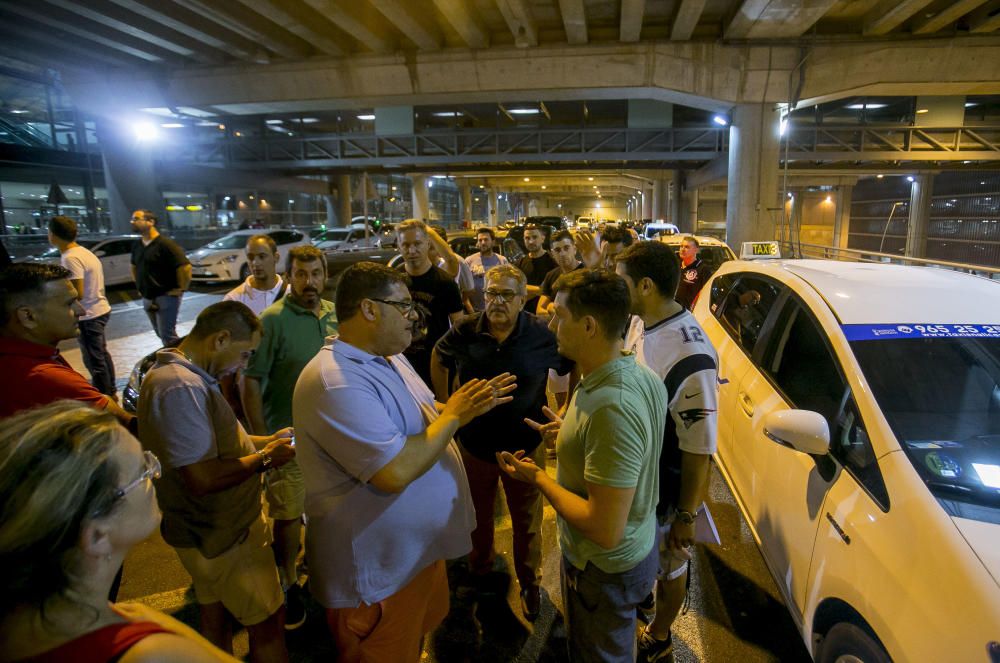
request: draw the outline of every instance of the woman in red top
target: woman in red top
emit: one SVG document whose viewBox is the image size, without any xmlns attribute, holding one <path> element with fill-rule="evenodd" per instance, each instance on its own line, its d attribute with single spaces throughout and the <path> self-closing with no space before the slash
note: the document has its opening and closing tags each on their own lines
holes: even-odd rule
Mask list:
<svg viewBox="0 0 1000 663">
<path fill-rule="evenodd" d="M 111 604 L 106 598 L 118 570 L 131 547 L 149 537 L 161 520 L 151 479 L 160 477 L 160 462 L 120 425 L 114 416 L 73 401 L 61 401 L 2 420 L 0 427 L 0 564 L 5 578 L 0 593 L 0 661 L 95 663 L 161 661 L 210 662 L 235 661 L 182 623 L 144 606 Z"/>
</svg>

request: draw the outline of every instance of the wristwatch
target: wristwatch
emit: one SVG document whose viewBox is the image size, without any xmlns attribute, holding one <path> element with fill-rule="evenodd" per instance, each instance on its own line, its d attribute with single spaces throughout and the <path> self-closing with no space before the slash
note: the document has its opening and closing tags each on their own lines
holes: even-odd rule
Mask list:
<svg viewBox="0 0 1000 663">
<path fill-rule="evenodd" d="M 267 471 L 271 469 L 272 465 L 272 458 L 263 450 L 259 450 L 254 452 L 261 457 L 262 463 L 258 469 L 258 472 L 262 473 Z"/>
<path fill-rule="evenodd" d="M 676 519 L 682 523 L 688 525 L 692 524 L 695 520 L 696 514 L 690 511 L 684 510 L 676 510 Z"/>
</svg>

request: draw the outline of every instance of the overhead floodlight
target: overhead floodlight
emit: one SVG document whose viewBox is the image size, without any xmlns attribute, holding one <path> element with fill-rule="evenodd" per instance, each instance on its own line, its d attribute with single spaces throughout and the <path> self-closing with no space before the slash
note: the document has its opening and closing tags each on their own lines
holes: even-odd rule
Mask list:
<svg viewBox="0 0 1000 663">
<path fill-rule="evenodd" d="M 444 111 L 440 112 L 436 112 L 431 114 L 435 117 L 449 118 L 458 117 L 463 114 L 459 111 Z"/>
<path fill-rule="evenodd" d="M 269 125 L 278 125 L 283 124 L 283 120 L 281 119 L 269 119 L 264 121 L 266 122 L 265 123 Z"/>
<path fill-rule="evenodd" d="M 362 115 L 357 115 L 357 119 L 364 121 L 371 121 L 375 120 L 375 115 L 373 114 L 360 114 Z"/>
<path fill-rule="evenodd" d="M 30 112 L 29 110 L 25 109 L 12 109 L 10 112 L 13 114 L 25 114 Z"/>
<path fill-rule="evenodd" d="M 320 121 L 319 118 L 311 117 L 307 117 L 305 118 L 301 118 L 301 122 L 305 124 L 307 124 L 316 123 Z M 374 119 L 374 116 L 372 116 L 371 119 Z"/>
<path fill-rule="evenodd" d="M 153 142 L 159 137 L 159 133 L 156 127 L 152 122 L 137 122 L 132 125 L 132 130 L 136 138 L 140 142 Z"/>
<path fill-rule="evenodd" d="M 974 107 L 978 105 L 978 103 L 974 102 L 966 102 L 963 107 L 967 108 Z M 13 112 L 17 112 L 19 111 L 15 111 Z"/>
<path fill-rule="evenodd" d="M 882 174 L 877 174 L 876 177 L 878 179 L 883 179 L 884 175 Z"/>
<path fill-rule="evenodd" d="M 929 112 L 929 109 L 926 108 L 916 109 L 916 114 L 924 114 Z"/>
<path fill-rule="evenodd" d="M 728 126 L 729 122 L 728 118 L 721 115 L 716 115 L 711 119 L 714 123 L 720 126 Z"/>
<path fill-rule="evenodd" d="M 912 176 L 907 176 L 907 181 L 912 183 L 913 182 L 915 181 L 915 178 Z"/>
<path fill-rule="evenodd" d="M 523 180 L 525 182 L 530 182 L 530 178 L 528 177 L 524 177 Z"/>
<path fill-rule="evenodd" d="M 540 113 L 540 110 L 535 108 L 518 108 L 514 109 L 507 109 L 507 112 L 513 115 L 531 115 Z"/>
<path fill-rule="evenodd" d="M 852 110 L 875 110 L 884 108 L 888 106 L 888 104 L 882 103 L 856 103 L 845 106 L 845 108 Z"/>
</svg>

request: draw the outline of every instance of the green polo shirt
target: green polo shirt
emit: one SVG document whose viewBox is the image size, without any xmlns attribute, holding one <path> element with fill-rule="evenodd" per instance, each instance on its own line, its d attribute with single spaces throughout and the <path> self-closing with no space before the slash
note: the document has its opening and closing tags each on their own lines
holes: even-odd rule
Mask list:
<svg viewBox="0 0 1000 663">
<path fill-rule="evenodd" d="M 322 300 L 319 316 L 295 303 L 288 295 L 274 303 L 262 312 L 263 336 L 260 345 L 244 371 L 244 375 L 261 380 L 264 414 L 268 430 L 272 433 L 292 424 L 292 400 L 295 383 L 304 367 L 322 348 L 327 337 L 337 333 L 338 325 L 332 302 Z"/>
<path fill-rule="evenodd" d="M 561 550 L 572 565 L 583 570 L 589 561 L 606 573 L 622 573 L 634 567 L 648 555 L 655 541 L 659 475 L 658 462 L 665 424 L 667 395 L 663 382 L 649 369 L 636 363 L 634 355 L 626 355 L 603 365 L 580 382 L 567 411 L 556 442 L 558 463 L 557 480 L 562 487 L 582 497 L 587 498 L 586 482 L 617 488 L 635 488 L 635 495 L 629 511 L 622 541 L 612 549 L 603 549 L 558 516 L 557 523 Z"/>
</svg>

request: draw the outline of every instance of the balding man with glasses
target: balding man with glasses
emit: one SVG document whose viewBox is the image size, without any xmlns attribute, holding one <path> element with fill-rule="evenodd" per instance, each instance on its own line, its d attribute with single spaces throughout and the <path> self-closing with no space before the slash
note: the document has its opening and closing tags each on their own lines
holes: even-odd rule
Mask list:
<svg viewBox="0 0 1000 663">
<path fill-rule="evenodd" d="M 532 485 L 517 481 L 500 472 L 496 459 L 497 452 L 522 450 L 544 468 L 546 454 L 537 434 L 524 420 L 547 421 L 545 388 L 549 369 L 568 374 L 574 363 L 559 355 L 555 337 L 544 321 L 522 310 L 527 296 L 527 278 L 519 269 L 510 265 L 500 265 L 488 270 L 485 279 L 485 311 L 469 316 L 446 333 L 437 344 L 432 359 L 432 379 L 439 400 L 445 399 L 451 387 L 507 371 L 516 376 L 518 387 L 511 402 L 475 419 L 458 431 L 462 454 L 476 511 L 476 529 L 473 533 L 473 550 L 470 556 L 471 571 L 481 582 L 492 569 L 494 557 L 494 502 L 498 481 L 502 481 L 512 522 L 514 566 L 521 588 L 521 605 L 525 618 L 532 621 L 537 617 L 540 605 L 540 588 L 542 503 L 539 491 Z"/>
</svg>

